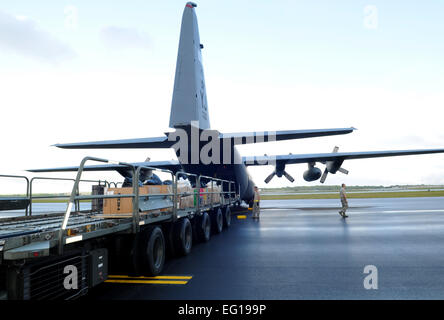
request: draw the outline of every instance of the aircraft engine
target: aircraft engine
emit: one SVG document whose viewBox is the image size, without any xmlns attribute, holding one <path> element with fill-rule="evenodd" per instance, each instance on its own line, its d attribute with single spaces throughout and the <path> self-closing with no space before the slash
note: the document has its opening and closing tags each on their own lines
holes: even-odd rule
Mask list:
<svg viewBox="0 0 444 320">
<path fill-rule="evenodd" d="M 326 165 L 326 167 L 321 177 L 320 182 L 320 183 L 324 183 L 329 172 L 330 173 L 334 174 L 339 171 L 344 174 L 349 174 L 348 170 L 345 169 L 341 167 L 344 161 L 344 159 L 338 159 L 333 161 L 329 161 L 323 162 L 322 163 Z M 337 153 L 339 148 L 338 146 L 334 146 L 333 153 Z"/>
<path fill-rule="evenodd" d="M 307 166 L 310 168 L 303 173 L 303 177 L 305 181 L 309 182 L 317 180 L 321 177 L 322 173 L 322 171 L 318 168 L 314 166 L 314 163 L 311 163 Z"/>
</svg>

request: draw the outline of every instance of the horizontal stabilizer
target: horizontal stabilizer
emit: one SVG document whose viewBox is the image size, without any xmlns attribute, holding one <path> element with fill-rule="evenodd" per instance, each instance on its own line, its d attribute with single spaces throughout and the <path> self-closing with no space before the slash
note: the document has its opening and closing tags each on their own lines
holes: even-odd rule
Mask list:
<svg viewBox="0 0 444 320">
<path fill-rule="evenodd" d="M 228 133 L 221 133 L 220 136 L 221 139 L 235 139 L 235 144 L 244 144 L 266 142 L 279 141 L 297 139 L 317 137 L 336 135 L 347 134 L 352 132 L 357 129 L 351 127 L 349 128 L 318 129 L 298 130 L 276 131 L 254 132 Z"/>
<path fill-rule="evenodd" d="M 163 137 L 145 138 L 131 139 L 113 140 L 101 141 L 83 142 L 77 143 L 57 144 L 53 145 L 60 148 L 71 149 L 111 149 L 116 148 L 120 149 L 129 148 L 169 148 L 176 142 L 172 141 L 168 141 L 168 136 Z"/>
<path fill-rule="evenodd" d="M 148 167 L 152 167 L 160 169 L 165 169 L 170 170 L 174 172 L 181 170 L 181 164 L 176 160 L 172 160 L 170 161 L 162 161 L 144 162 L 130 163 L 136 167 L 136 168 L 141 166 Z M 127 166 L 116 164 L 108 164 L 106 165 L 93 165 L 84 167 L 84 171 L 114 171 L 112 170 L 118 171 L 127 170 L 128 168 Z M 78 171 L 79 166 L 73 166 L 71 167 L 48 168 L 40 169 L 30 169 L 26 171 L 39 173 L 40 172 L 63 172 Z"/>
</svg>

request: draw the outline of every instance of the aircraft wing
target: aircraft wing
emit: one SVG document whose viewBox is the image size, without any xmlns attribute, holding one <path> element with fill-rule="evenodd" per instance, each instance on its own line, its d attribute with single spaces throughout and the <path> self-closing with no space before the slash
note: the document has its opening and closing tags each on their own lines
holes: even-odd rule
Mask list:
<svg viewBox="0 0 444 320">
<path fill-rule="evenodd" d="M 444 149 L 418 149 L 416 150 L 399 150 L 377 151 L 355 152 L 328 153 L 306 154 L 295 154 L 271 156 L 261 156 L 243 157 L 244 164 L 248 166 L 255 165 L 268 165 L 274 161 L 278 162 L 281 161 L 287 164 L 307 163 L 314 162 L 321 162 L 341 160 L 354 159 L 374 158 L 381 157 L 401 156 L 425 154 L 444 153 Z"/>
<path fill-rule="evenodd" d="M 182 169 L 180 163 L 176 160 L 172 160 L 168 161 L 158 161 L 142 162 L 130 163 L 136 167 L 144 166 L 149 167 L 153 167 L 161 169 L 165 169 L 173 171 L 174 173 Z M 128 171 L 128 167 L 123 165 L 115 164 L 108 164 L 104 165 L 92 165 L 84 167 L 84 171 L 114 171 L 123 172 Z M 77 171 L 79 168 L 79 166 L 73 166 L 71 167 L 48 168 L 42 169 L 30 169 L 26 171 L 33 172 L 60 172 Z"/>
<path fill-rule="evenodd" d="M 341 167 L 345 160 L 385 157 L 401 156 L 427 154 L 444 153 L 444 149 L 427 149 L 405 150 L 372 151 L 358 152 L 337 152 L 337 146 L 331 154 L 329 153 L 305 154 L 296 154 L 269 156 L 265 155 L 263 156 L 243 157 L 243 162 L 246 166 L 261 165 L 274 165 L 275 169 L 265 180 L 266 184 L 276 175 L 279 177 L 284 176 L 293 183 L 294 179 L 285 170 L 285 165 L 289 164 L 308 163 L 310 168 L 304 174 L 305 181 L 314 181 L 320 178 L 320 183 L 324 182 L 328 173 L 334 174 L 338 171 L 348 175 L 348 170 Z M 324 172 L 322 174 L 320 169 L 315 167 L 316 161 L 326 165 Z"/>
</svg>

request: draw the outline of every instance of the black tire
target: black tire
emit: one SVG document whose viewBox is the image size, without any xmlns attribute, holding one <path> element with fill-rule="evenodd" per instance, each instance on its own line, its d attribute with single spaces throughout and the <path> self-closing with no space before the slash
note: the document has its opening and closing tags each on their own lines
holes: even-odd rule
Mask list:
<svg viewBox="0 0 444 320">
<path fill-rule="evenodd" d="M 223 217 L 222 212 L 220 208 L 216 208 L 211 215 L 211 223 L 213 231 L 213 233 L 218 234 L 222 232 L 223 226 Z"/>
<path fill-rule="evenodd" d="M 231 210 L 229 206 L 228 206 L 224 208 L 223 219 L 223 221 L 224 227 L 228 229 L 231 225 Z"/>
<path fill-rule="evenodd" d="M 153 226 L 141 231 L 135 239 L 135 245 L 132 254 L 133 269 L 136 275 L 156 276 L 162 272 L 165 260 L 166 244 L 161 227 Z"/>
<path fill-rule="evenodd" d="M 198 219 L 197 221 L 196 228 L 197 237 L 198 241 L 203 242 L 207 242 L 210 240 L 211 232 L 211 221 L 209 216 L 207 212 L 204 212 Z"/>
<path fill-rule="evenodd" d="M 192 226 L 188 218 L 182 218 L 175 223 L 174 234 L 174 245 L 176 254 L 180 256 L 185 256 L 189 254 L 191 250 L 192 246 Z"/>
</svg>

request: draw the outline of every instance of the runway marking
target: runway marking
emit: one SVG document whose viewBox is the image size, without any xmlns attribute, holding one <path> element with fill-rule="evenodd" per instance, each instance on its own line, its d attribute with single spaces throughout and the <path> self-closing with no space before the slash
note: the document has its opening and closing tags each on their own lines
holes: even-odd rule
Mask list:
<svg viewBox="0 0 444 320">
<path fill-rule="evenodd" d="M 349 210 L 350 213 L 413 213 L 424 212 L 422 213 L 431 212 L 444 212 L 444 209 L 424 209 L 420 210 L 395 210 L 373 211 L 357 211 Z"/>
<path fill-rule="evenodd" d="M 192 276 L 160 276 L 148 277 L 142 276 L 134 277 L 126 275 L 109 275 L 108 278 L 122 278 L 141 279 L 159 280 L 162 279 L 171 279 L 169 280 L 176 279 L 174 280 L 183 279 L 188 280 L 192 279 Z"/>
<path fill-rule="evenodd" d="M 417 213 L 438 212 L 444 212 L 444 209 L 426 209 L 398 210 L 384 210 L 380 211 L 376 210 L 372 211 L 354 211 L 354 209 L 352 208 L 348 208 L 350 209 L 346 212 L 362 214 L 383 213 Z M 305 211 L 304 208 L 260 208 L 263 209 L 267 209 L 275 211 L 283 211 L 296 210 Z M 338 210 L 342 208 L 335 208 L 331 207 L 333 208 L 322 208 L 322 210 L 325 210 L 327 214 L 328 212 L 326 211 L 334 210 Z M 313 210 L 309 207 L 305 208 L 308 210 Z M 308 215 L 312 215 L 313 213 L 309 212 L 311 213 L 305 213 Z"/>
<path fill-rule="evenodd" d="M 184 285 L 188 283 L 188 281 L 176 281 L 156 280 L 118 280 L 110 279 L 112 280 L 107 280 L 104 282 L 111 283 L 117 283 L 136 284 L 167 284 Z"/>
<path fill-rule="evenodd" d="M 146 276 L 133 277 L 126 275 L 109 275 L 107 280 L 105 282 L 110 283 L 114 283 L 137 284 L 165 284 L 180 285 L 184 285 L 188 283 L 188 281 L 192 279 L 192 276 L 166 276 L 144 277 Z"/>
<path fill-rule="evenodd" d="M 411 212 L 444 212 L 444 209 L 425 209 L 421 210 L 398 210 L 388 211 L 384 211 L 382 212 L 389 213 L 394 213 Z"/>
</svg>

